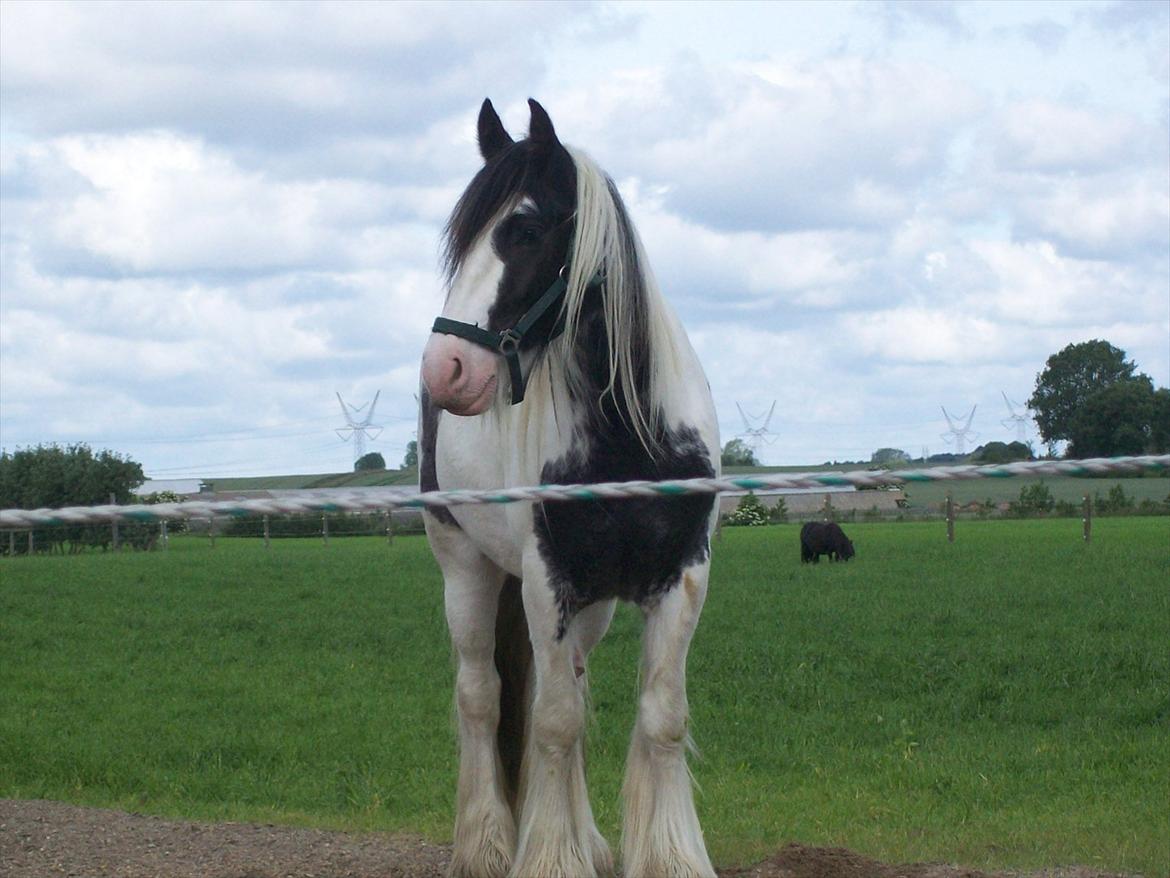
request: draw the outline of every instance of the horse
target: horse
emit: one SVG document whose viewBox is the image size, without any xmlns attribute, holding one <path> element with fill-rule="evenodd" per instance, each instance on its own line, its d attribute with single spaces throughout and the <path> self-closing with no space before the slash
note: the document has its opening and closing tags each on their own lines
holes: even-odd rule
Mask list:
<svg viewBox="0 0 1170 878">
<path fill-rule="evenodd" d="M 426 532 L 444 579 L 445 612 L 455 654 L 455 691 L 459 752 L 452 876 L 536 877 L 612 875 L 615 861 L 593 818 L 586 786 L 584 750 L 588 656 L 607 631 L 619 599 L 636 605 L 644 616 L 638 705 L 623 785 L 622 864 L 626 876 L 714 876 L 694 804 L 686 753 L 690 747 L 685 661 L 705 601 L 716 507 L 710 495 L 665 498 L 434 508 L 425 513 Z M 443 232 L 446 299 L 422 354 L 420 399 L 420 487 L 423 491 L 717 476 L 718 430 L 710 389 L 693 348 L 657 286 L 645 252 L 614 183 L 584 151 L 562 144 L 544 107 L 531 99 L 528 137 L 513 140 L 489 100 L 482 102 L 476 130 L 483 164 L 457 202 Z"/>
<path fill-rule="evenodd" d="M 855 548 L 838 524 L 834 522 L 808 522 L 800 529 L 801 563 L 818 563 L 820 555 L 827 555 L 830 561 L 846 561 L 855 556 Z"/>
</svg>

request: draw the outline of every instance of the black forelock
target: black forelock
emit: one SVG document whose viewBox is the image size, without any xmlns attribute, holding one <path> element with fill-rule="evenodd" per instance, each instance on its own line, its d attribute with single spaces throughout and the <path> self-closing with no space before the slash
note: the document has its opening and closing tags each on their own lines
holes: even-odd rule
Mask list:
<svg viewBox="0 0 1170 878">
<path fill-rule="evenodd" d="M 454 278 L 480 234 L 505 205 L 523 194 L 538 195 L 534 190 L 541 187 L 541 177 L 550 168 L 547 150 L 526 139 L 510 145 L 485 164 L 475 176 L 456 204 L 444 228 L 443 269 L 448 282 Z M 559 147 L 570 171 L 573 165 L 568 153 Z M 573 205 L 568 203 L 563 209 L 571 212 Z M 570 182 L 570 191 L 575 191 L 575 180 Z"/>
</svg>

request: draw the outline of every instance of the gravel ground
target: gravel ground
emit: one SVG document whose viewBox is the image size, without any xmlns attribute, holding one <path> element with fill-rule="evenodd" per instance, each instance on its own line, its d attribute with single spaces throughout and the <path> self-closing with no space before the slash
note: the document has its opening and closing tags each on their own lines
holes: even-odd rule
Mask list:
<svg viewBox="0 0 1170 878">
<path fill-rule="evenodd" d="M 53 876 L 132 878 L 443 878 L 450 855 L 449 847 L 432 845 L 418 838 L 380 834 L 356 834 L 266 825 L 187 822 L 44 801 L 0 800 L 0 876 L 7 878 L 47 878 Z M 840 848 L 817 848 L 788 843 L 763 862 L 750 867 L 719 870 L 720 878 L 1016 878 L 938 864 L 886 865 Z M 1076 868 L 1034 873 L 1026 878 L 1122 878 L 1087 869 Z"/>
</svg>

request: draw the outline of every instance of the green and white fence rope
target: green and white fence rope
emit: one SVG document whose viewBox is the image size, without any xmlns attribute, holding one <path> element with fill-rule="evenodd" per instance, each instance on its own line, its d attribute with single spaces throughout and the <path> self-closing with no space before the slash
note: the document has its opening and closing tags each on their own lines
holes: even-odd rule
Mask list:
<svg viewBox="0 0 1170 878">
<path fill-rule="evenodd" d="M 41 526 L 123 522 L 158 522 L 174 520 L 316 513 L 383 512 L 394 509 L 451 507 L 460 505 L 615 500 L 789 489 L 811 489 L 842 486 L 878 487 L 937 481 L 1053 475 L 1101 475 L 1170 470 L 1170 454 L 1078 460 L 1027 461 L 998 465 L 971 465 L 888 471 L 825 472 L 798 474 L 762 474 L 654 482 L 648 481 L 413 493 L 388 488 L 382 489 L 313 491 L 304 495 L 221 501 L 189 501 L 148 505 L 109 505 L 26 510 L 14 509 L 0 510 L 0 529 L 24 529 Z"/>
</svg>

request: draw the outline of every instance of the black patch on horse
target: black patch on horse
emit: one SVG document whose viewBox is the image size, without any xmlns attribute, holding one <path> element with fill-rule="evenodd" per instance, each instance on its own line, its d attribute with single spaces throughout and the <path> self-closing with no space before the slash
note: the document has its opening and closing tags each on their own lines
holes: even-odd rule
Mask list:
<svg viewBox="0 0 1170 878">
<path fill-rule="evenodd" d="M 708 524 L 714 501 L 710 494 L 672 497 L 541 504 L 535 512 L 535 527 L 540 551 L 549 568 L 560 611 L 557 637 L 562 637 L 575 613 L 594 602 L 616 598 L 643 604 L 675 586 L 683 569 L 708 558 Z M 564 457 L 544 465 L 541 480 L 549 484 L 581 484 L 638 480 L 670 480 L 714 476 L 706 447 L 694 428 L 684 427 L 660 436 L 660 454 L 652 458 L 632 434 L 592 435 L 587 458 L 572 450 Z"/>
</svg>

